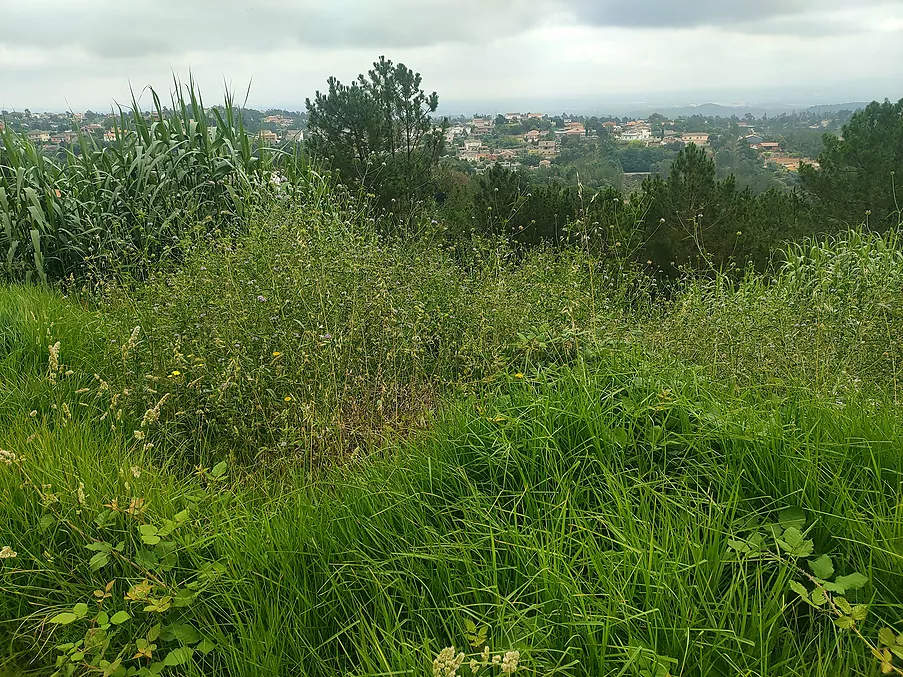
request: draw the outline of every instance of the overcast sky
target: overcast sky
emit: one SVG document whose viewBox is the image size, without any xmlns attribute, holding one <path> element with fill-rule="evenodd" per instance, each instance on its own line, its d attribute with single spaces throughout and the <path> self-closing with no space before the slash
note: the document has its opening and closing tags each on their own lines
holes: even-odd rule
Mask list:
<svg viewBox="0 0 903 677">
<path fill-rule="evenodd" d="M 401 0 L 154 0 L 0 0 L 0 107 L 19 110 L 108 109 L 113 100 L 126 101 L 130 83 L 138 89 L 148 84 L 167 90 L 173 71 L 186 79 L 190 70 L 202 85 L 208 104 L 220 96 L 224 81 L 243 92 L 251 82 L 249 106 L 299 108 L 332 74 L 346 81 L 364 70 L 381 54 L 423 73 L 426 88 L 438 91 L 447 110 L 462 102 L 520 102 L 649 100 L 688 103 L 701 96 L 728 101 L 792 100 L 815 102 L 903 97 L 903 0 Z"/>
</svg>

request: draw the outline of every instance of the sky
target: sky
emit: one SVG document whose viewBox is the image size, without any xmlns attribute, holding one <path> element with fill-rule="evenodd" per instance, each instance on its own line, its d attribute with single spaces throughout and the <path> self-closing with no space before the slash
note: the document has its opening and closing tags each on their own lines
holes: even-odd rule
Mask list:
<svg viewBox="0 0 903 677">
<path fill-rule="evenodd" d="M 508 106 L 575 108 L 644 102 L 667 103 L 837 102 L 903 97 L 903 0 L 251 0 L 243 3 L 232 0 L 0 0 L 0 108 L 15 110 L 108 110 L 114 101 L 127 102 L 131 87 L 138 91 L 148 84 L 167 92 L 174 74 L 184 80 L 192 73 L 210 104 L 220 98 L 225 85 L 241 93 L 251 107 L 300 109 L 331 74 L 346 81 L 367 70 L 380 54 L 422 73 L 426 90 L 439 92 L 441 112 L 504 112 Z"/>
</svg>

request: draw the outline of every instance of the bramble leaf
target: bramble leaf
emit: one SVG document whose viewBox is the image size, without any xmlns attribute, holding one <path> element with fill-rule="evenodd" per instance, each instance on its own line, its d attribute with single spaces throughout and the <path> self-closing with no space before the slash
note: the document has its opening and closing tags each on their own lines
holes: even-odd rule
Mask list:
<svg viewBox="0 0 903 677">
<path fill-rule="evenodd" d="M 833 620 L 836 626 L 842 629 L 849 630 L 855 626 L 855 621 L 852 617 L 848 616 L 841 616 Z"/>
<path fill-rule="evenodd" d="M 795 528 L 800 529 L 805 525 L 806 521 L 805 511 L 798 507 L 789 507 L 778 514 L 778 523 L 786 529 Z"/>
<path fill-rule="evenodd" d="M 813 604 L 820 607 L 824 605 L 827 601 L 827 597 L 824 591 L 820 588 L 817 588 L 812 592 L 811 597 Z"/>
<path fill-rule="evenodd" d="M 833 576 L 835 570 L 833 564 L 832 560 L 828 555 L 824 554 L 819 557 L 819 558 L 809 561 L 809 565 L 815 576 L 820 579 L 826 580 Z"/>
<path fill-rule="evenodd" d="M 806 602 L 811 604 L 809 596 L 809 591 L 800 583 L 796 581 L 790 581 L 790 589 L 795 592 Z"/>
<path fill-rule="evenodd" d="M 842 588 L 841 594 L 847 590 L 856 590 L 865 586 L 869 580 L 866 576 L 858 572 L 854 572 L 848 575 L 837 577 L 834 582 L 836 586 Z"/>
<path fill-rule="evenodd" d="M 211 471 L 211 476 L 217 479 L 223 478 L 227 470 L 228 466 L 227 462 L 221 461 L 214 466 Z"/>
<path fill-rule="evenodd" d="M 93 571 L 98 571 L 109 563 L 109 555 L 105 552 L 98 552 L 89 559 L 89 568 Z"/>
<path fill-rule="evenodd" d="M 79 603 L 73 606 L 73 612 L 79 620 L 83 618 L 87 615 L 88 609 L 88 605 L 85 603 Z"/>
<path fill-rule="evenodd" d="M 890 628 L 884 627 L 879 630 L 878 635 L 879 642 L 883 645 L 887 646 L 891 646 L 895 645 L 896 641 L 896 636 L 894 632 Z"/>
<path fill-rule="evenodd" d="M 862 621 L 866 618 L 868 613 L 868 609 L 867 605 L 858 605 L 853 607 L 851 615 L 855 621 Z"/>
<path fill-rule="evenodd" d="M 783 539 L 777 539 L 778 545 L 792 557 L 806 557 L 812 553 L 814 546 L 812 540 L 806 539 L 796 526 L 786 529 L 783 535 Z"/>
<path fill-rule="evenodd" d="M 166 666 L 176 666 L 181 665 L 189 661 L 193 654 L 193 650 L 189 647 L 180 647 L 169 652 L 163 661 Z"/>
</svg>

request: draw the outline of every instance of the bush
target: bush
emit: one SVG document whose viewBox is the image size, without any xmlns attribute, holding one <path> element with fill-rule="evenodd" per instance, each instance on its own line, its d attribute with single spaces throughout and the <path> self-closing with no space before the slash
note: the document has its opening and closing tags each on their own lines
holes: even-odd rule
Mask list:
<svg viewBox="0 0 903 677">
<path fill-rule="evenodd" d="M 176 431 L 190 432 L 240 452 L 245 459 L 261 453 L 303 455 L 312 463 L 337 450 L 348 453 L 389 433 L 420 427 L 439 400 L 454 390 L 490 383 L 501 373 L 575 354 L 587 335 L 614 331 L 628 304 L 619 301 L 642 288 L 629 286 L 627 277 L 573 249 L 557 252 L 538 250 L 520 259 L 506 246 L 478 239 L 447 252 L 427 239 L 383 239 L 366 206 L 352 196 L 333 194 L 325 181 L 309 191 L 302 206 L 283 205 L 256 217 L 250 233 L 232 244 L 199 251 L 176 273 L 154 277 L 146 286 L 114 292 L 110 301 L 120 337 L 139 325 L 141 338 L 127 371 L 134 409 L 141 413 L 168 395 L 162 418 Z"/>
</svg>

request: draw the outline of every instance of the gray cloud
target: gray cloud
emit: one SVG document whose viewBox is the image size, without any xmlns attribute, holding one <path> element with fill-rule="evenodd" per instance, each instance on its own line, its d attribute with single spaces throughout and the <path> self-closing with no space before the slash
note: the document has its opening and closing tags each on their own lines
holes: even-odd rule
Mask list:
<svg viewBox="0 0 903 677">
<path fill-rule="evenodd" d="M 531 26 L 537 17 L 520 0 L 457 0 L 454 4 L 443 0 L 324 0 L 254 0 L 250 3 L 215 0 L 159 0 L 151 4 L 105 0 L 62 1 L 58 0 L 0 0 L 0 43 L 23 46 L 72 46 L 101 57 L 135 57 L 215 50 L 268 51 L 276 47 L 302 45 L 325 47 L 420 47 L 447 42 L 480 43 L 499 35 L 517 33 Z"/>
<path fill-rule="evenodd" d="M 855 26 L 844 25 L 831 16 L 831 12 L 851 8 L 861 10 L 884 6 L 899 5 L 899 0 L 762 0 L 753 3 L 746 0 L 561 0 L 562 4 L 579 22 L 597 26 L 603 26 L 642 29 L 717 27 L 752 33 L 782 35 L 830 35 L 842 30 L 857 30 Z"/>
</svg>

